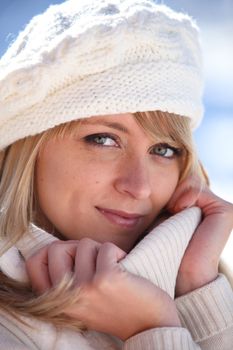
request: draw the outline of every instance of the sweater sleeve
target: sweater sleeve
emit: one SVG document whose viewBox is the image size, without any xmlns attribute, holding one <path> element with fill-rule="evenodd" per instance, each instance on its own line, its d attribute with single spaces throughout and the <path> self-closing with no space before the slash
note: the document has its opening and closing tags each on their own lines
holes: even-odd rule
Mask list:
<svg viewBox="0 0 233 350">
<path fill-rule="evenodd" d="M 225 276 L 220 274 L 215 281 L 212 282 L 203 287 L 176 299 L 176 303 L 182 325 L 189 330 L 195 342 L 200 345 L 201 349 L 208 350 L 229 350 L 233 348 L 233 291 L 228 281 Z"/>
<path fill-rule="evenodd" d="M 161 328 L 151 329 L 144 332 L 138 334 L 130 338 L 124 343 L 123 350 L 169 350 L 199 350 L 201 349 L 193 340 L 190 334 L 187 330 L 183 328 L 168 327 L 166 328 Z"/>
<path fill-rule="evenodd" d="M 1 325 L 0 326 L 0 350 L 36 350 L 36 347 L 34 346 L 30 346 L 33 344 L 30 344 L 30 345 L 24 342 L 8 329 L 5 327 Z"/>
</svg>

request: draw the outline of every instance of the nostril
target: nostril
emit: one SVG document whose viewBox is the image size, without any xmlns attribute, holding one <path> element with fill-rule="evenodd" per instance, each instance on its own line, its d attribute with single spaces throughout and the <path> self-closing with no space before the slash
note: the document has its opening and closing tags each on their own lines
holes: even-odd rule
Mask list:
<svg viewBox="0 0 233 350">
<path fill-rule="evenodd" d="M 150 183 L 147 178 L 141 178 L 137 176 L 139 175 L 132 171 L 130 176 L 123 177 L 119 178 L 115 181 L 115 186 L 118 192 L 126 194 L 136 199 L 144 199 L 149 197 L 151 193 L 151 187 Z"/>
</svg>

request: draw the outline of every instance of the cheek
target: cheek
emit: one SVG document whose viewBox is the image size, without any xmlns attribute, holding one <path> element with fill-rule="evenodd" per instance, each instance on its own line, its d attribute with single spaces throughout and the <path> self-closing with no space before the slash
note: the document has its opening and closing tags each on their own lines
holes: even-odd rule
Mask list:
<svg viewBox="0 0 233 350">
<path fill-rule="evenodd" d="M 153 187 L 152 193 L 152 197 L 153 203 L 161 209 L 167 204 L 174 192 L 177 186 L 179 179 L 179 172 L 178 167 L 174 167 L 174 168 L 169 171 L 169 172 L 165 171 L 161 171 L 155 178 L 153 182 L 152 189 Z"/>
<path fill-rule="evenodd" d="M 76 173 L 75 169 L 71 167 L 69 157 L 65 156 L 62 148 L 59 143 L 54 145 L 51 143 L 43 150 L 41 152 L 37 160 L 36 167 L 36 175 L 35 179 L 38 204 L 44 215 L 46 217 L 51 221 L 56 220 L 57 216 L 64 210 L 64 206 L 67 202 L 71 188 L 72 188 L 75 181 L 74 176 Z"/>
<path fill-rule="evenodd" d="M 79 157 L 72 156 L 58 157 L 50 157 L 49 149 L 42 157 L 38 159 L 36 169 L 36 181 L 37 195 L 40 207 L 47 217 L 50 218 L 56 216 L 56 212 L 61 213 L 61 209 L 64 214 L 73 207 L 77 207 L 77 203 L 81 202 L 83 206 L 89 201 L 91 201 L 100 193 L 107 196 L 107 191 L 111 178 L 111 174 L 114 174 L 113 166 L 113 162 L 102 162 L 96 157 L 92 157 L 88 156 L 82 157 L 82 152 L 79 153 Z"/>
</svg>

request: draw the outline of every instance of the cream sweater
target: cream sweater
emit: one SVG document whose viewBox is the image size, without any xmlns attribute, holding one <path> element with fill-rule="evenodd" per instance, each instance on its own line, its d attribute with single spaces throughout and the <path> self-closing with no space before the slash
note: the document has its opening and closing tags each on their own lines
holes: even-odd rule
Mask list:
<svg viewBox="0 0 233 350">
<path fill-rule="evenodd" d="M 192 350 L 196 349 L 221 350 L 229 350 L 233 348 L 233 293 L 230 285 L 224 275 L 220 274 L 216 280 L 200 289 L 176 299 L 176 303 L 182 324 L 182 328 L 169 327 L 152 329 L 138 334 L 124 342 L 111 336 L 101 333 L 88 331 L 81 334 L 67 329 L 57 332 L 52 324 L 44 323 L 34 319 L 25 319 L 33 328 L 28 327 L 3 312 L 0 313 L 0 350 L 21 350 L 25 349 L 58 350 L 113 350 Z M 170 296 L 174 297 L 175 282 L 178 270 L 182 257 L 192 235 L 200 219 L 200 210 L 196 208 L 190 208 L 168 219 L 153 230 L 133 249 L 121 263 L 125 268 L 131 272 L 147 278 L 166 291 Z M 32 236 L 25 236 L 18 244 L 7 251 L 0 259 L 0 268 L 7 275 L 19 280 L 27 280 L 23 257 L 27 257 L 40 248 L 56 239 L 56 238 L 32 225 Z"/>
</svg>

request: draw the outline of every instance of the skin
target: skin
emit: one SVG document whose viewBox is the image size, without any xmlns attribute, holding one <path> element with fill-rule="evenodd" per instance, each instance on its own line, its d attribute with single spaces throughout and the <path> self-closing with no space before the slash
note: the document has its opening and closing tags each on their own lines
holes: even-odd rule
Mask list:
<svg viewBox="0 0 233 350">
<path fill-rule="evenodd" d="M 36 180 L 39 205 L 47 220 L 54 225 L 57 231 L 66 239 L 80 239 L 86 237 L 102 242 L 110 241 L 128 252 L 140 235 L 153 221 L 171 197 L 177 185 L 179 176 L 179 159 L 175 155 L 169 158 L 155 153 L 160 142 L 156 142 L 148 137 L 130 114 L 90 118 L 81 126 L 77 135 L 48 141 L 37 159 Z M 137 214 L 142 217 L 130 227 L 110 222 L 100 209 L 108 209 L 120 211 L 130 214 Z M 108 138 L 102 139 L 102 144 L 97 143 L 98 139 L 88 143 L 85 138 L 96 133 L 109 133 Z M 102 124 L 107 123 L 117 123 L 122 130 Z M 172 150 L 163 148 L 167 155 L 173 154 Z M 110 137 L 115 137 L 115 141 Z M 128 132 L 123 131 L 126 128 Z"/>
<path fill-rule="evenodd" d="M 43 248 L 27 260 L 26 265 L 33 289 L 40 295 L 60 282 L 66 273 L 72 274 L 74 279 L 74 288 L 79 288 L 80 298 L 76 306 L 65 310 L 66 314 L 83 321 L 88 328 L 112 334 L 124 340 L 144 330 L 159 327 L 176 327 L 180 325 L 174 301 L 163 291 L 148 281 L 133 275 L 123 270 L 118 263 L 134 245 L 141 233 L 149 226 L 164 207 L 175 213 L 191 205 L 197 205 L 202 209 L 203 219 L 188 247 L 181 264 L 177 279 L 176 293 L 179 297 L 212 281 L 217 277 L 219 257 L 233 226 L 233 210 L 231 204 L 214 195 L 206 186 L 200 192 L 200 179 L 194 174 L 178 185 L 180 164 L 178 155 L 167 158 L 158 154 L 157 144 L 146 135 L 130 114 L 89 119 L 99 124 L 88 123 L 83 125 L 79 133 L 74 137 L 68 137 L 62 140 L 50 140 L 41 151 L 37 161 L 36 176 L 37 193 L 40 209 L 47 225 L 54 225 L 57 231 L 65 240 L 53 243 Z M 130 228 L 110 220 L 96 209 L 100 207 L 122 210 L 129 213 L 140 213 L 144 216 Z M 100 146 L 84 143 L 84 138 L 88 135 L 99 132 L 110 133 L 117 136 L 117 146 L 108 139 Z M 131 132 L 127 133 L 102 124 L 105 120 L 119 123 Z"/>
<path fill-rule="evenodd" d="M 198 227 L 186 251 L 181 263 L 177 279 L 176 290 L 176 296 L 181 296 L 199 288 L 215 280 L 218 274 L 218 267 L 221 253 L 230 235 L 233 228 L 233 205 L 215 195 L 205 184 L 200 192 L 201 185 L 199 177 L 195 173 L 180 183 L 169 202 L 167 206 L 171 213 L 176 213 L 187 207 L 195 205 L 201 208 L 203 217 L 201 223 Z"/>
</svg>

